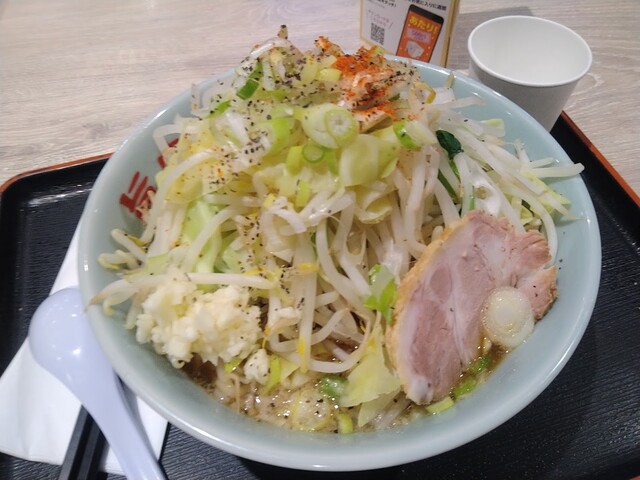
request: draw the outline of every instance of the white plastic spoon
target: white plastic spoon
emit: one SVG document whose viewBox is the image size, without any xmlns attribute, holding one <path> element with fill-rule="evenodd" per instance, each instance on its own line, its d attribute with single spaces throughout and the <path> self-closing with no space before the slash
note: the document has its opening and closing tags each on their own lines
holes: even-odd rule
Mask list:
<svg viewBox="0 0 640 480">
<path fill-rule="evenodd" d="M 118 460 L 127 478 L 137 480 L 166 479 L 154 455 L 142 427 L 132 414 L 119 380 L 97 342 L 86 317 L 80 293 L 77 288 L 67 288 L 54 293 L 39 306 L 32 319 L 29 329 L 29 342 L 33 355 L 37 362 L 64 383 L 81 402 L 101 429 Z"/>
</svg>

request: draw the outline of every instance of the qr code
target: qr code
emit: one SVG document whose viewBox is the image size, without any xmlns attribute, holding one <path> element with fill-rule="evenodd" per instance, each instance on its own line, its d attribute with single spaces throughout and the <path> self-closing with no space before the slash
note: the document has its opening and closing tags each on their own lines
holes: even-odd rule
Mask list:
<svg viewBox="0 0 640 480">
<path fill-rule="evenodd" d="M 385 29 L 382 27 L 373 23 L 371 25 L 371 39 L 372 41 L 380 44 L 384 44 L 385 34 Z"/>
</svg>

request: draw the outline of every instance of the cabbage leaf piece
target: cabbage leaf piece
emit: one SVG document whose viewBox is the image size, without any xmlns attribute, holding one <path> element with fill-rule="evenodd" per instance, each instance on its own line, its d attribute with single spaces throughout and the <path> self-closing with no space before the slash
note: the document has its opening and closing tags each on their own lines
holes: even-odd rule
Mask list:
<svg viewBox="0 0 640 480">
<path fill-rule="evenodd" d="M 347 378 L 348 382 L 339 400 L 340 406 L 346 407 L 355 406 L 375 399 L 382 395 L 388 394 L 399 389 L 401 385 L 400 381 L 387 366 L 385 361 L 382 326 L 380 322 L 376 322 L 366 346 L 366 350 L 358 365 L 350 373 Z"/>
</svg>

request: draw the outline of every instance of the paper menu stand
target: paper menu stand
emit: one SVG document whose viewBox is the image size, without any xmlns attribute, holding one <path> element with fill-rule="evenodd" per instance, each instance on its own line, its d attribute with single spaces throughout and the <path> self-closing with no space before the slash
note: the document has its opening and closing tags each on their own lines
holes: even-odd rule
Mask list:
<svg viewBox="0 0 640 480">
<path fill-rule="evenodd" d="M 381 46 L 387 53 L 425 62 L 440 66 L 446 66 L 449 50 L 450 41 L 458 9 L 458 0 L 361 0 L 360 36 L 367 43 Z"/>
</svg>

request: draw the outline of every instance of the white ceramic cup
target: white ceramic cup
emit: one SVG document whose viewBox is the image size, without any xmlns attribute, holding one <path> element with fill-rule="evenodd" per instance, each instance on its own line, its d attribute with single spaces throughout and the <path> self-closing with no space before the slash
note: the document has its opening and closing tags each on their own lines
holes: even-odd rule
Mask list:
<svg viewBox="0 0 640 480">
<path fill-rule="evenodd" d="M 579 80 L 590 70 L 593 54 L 584 39 L 567 27 L 545 19 L 529 16 L 505 16 L 492 19 L 477 26 L 468 37 L 468 49 L 470 57 L 469 75 L 505 96 L 523 108 L 548 130 L 552 128 Z"/>
</svg>

